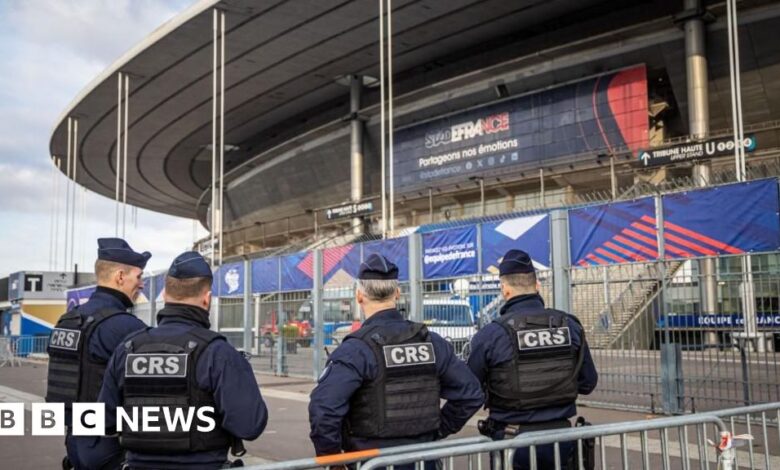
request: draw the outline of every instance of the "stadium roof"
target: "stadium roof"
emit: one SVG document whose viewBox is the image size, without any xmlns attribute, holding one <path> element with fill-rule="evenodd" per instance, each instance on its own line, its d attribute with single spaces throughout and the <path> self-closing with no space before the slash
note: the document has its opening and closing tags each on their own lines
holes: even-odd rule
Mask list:
<svg viewBox="0 0 780 470">
<path fill-rule="evenodd" d="M 348 111 L 348 90 L 338 79 L 350 74 L 379 76 L 377 1 L 320 0 L 224 1 L 202 0 L 152 33 L 103 72 L 80 92 L 57 121 L 50 142 L 51 155 L 66 156 L 68 115 L 79 119 L 78 183 L 108 197 L 114 198 L 116 147 L 117 71 L 130 75 L 128 203 L 155 211 L 204 220 L 206 198 L 211 176 L 212 70 L 212 8 L 227 12 L 225 142 L 233 149 L 225 153 L 228 180 L 262 170 L 284 154 L 284 172 L 300 172 L 302 185 L 319 183 L 344 176 L 340 168 L 321 165 L 319 174 L 299 155 L 316 154 L 320 164 L 332 158 L 348 159 L 344 117 Z M 524 60 L 528 67 L 557 59 L 533 53 L 566 44 L 560 55 L 576 53 L 577 48 L 605 46 L 623 38 L 622 50 L 630 50 L 634 26 L 655 24 L 651 29 L 666 40 L 681 39 L 682 33 L 669 19 L 682 2 L 625 2 L 621 0 L 521 0 L 394 0 L 393 8 L 396 97 L 401 112 L 404 105 L 419 112 L 406 120 L 423 119 L 489 99 L 492 87 L 475 92 L 468 100 L 441 100 L 442 93 L 499 75 L 508 60 Z M 514 76 L 514 92 L 577 78 L 550 67 Z M 370 120 L 377 116 L 378 91 L 369 89 L 364 96 L 364 111 Z M 322 136 L 331 136 L 335 145 L 318 149 L 313 147 Z M 755 42 L 754 48 L 772 47 L 773 41 Z M 664 54 L 679 54 L 679 48 L 658 53 L 660 64 Z M 399 111 L 398 125 L 404 124 L 404 116 Z M 268 195 L 267 205 L 279 202 Z M 576 71 L 582 75 L 599 70 Z M 440 97 L 423 105 L 433 95 Z M 637 58 L 626 57 L 629 64 Z"/>
</svg>

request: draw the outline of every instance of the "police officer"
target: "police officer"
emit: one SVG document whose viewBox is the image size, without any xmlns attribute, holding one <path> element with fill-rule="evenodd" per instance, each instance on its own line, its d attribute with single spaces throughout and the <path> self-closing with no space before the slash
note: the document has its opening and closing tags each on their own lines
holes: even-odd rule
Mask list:
<svg viewBox="0 0 780 470">
<path fill-rule="evenodd" d="M 46 401 L 51 402 L 65 402 L 67 431 L 65 440 L 67 455 L 63 460 L 63 468 L 86 468 L 80 457 L 86 448 L 92 449 L 100 466 L 115 467 L 119 462 L 109 460 L 117 455 L 118 447 L 116 442 L 104 442 L 95 437 L 79 437 L 71 435 L 71 406 L 73 402 L 97 402 L 106 364 L 114 350 L 126 335 L 146 327 L 143 322 L 128 312 L 143 287 L 142 272 L 151 256 L 150 252 L 136 253 L 124 240 L 117 238 L 100 238 L 98 242 L 98 257 L 94 267 L 98 287 L 86 303 L 69 311 L 61 317 L 52 332 L 48 347 L 49 359 Z"/>
<path fill-rule="evenodd" d="M 545 308 L 544 302 L 538 292 L 538 284 L 532 261 L 526 252 L 512 249 L 505 254 L 499 266 L 501 294 L 506 301 L 500 312 L 500 317 L 480 330 L 471 340 L 467 364 L 485 388 L 489 420 L 480 423 L 480 431 L 494 439 L 529 431 L 570 427 L 570 419 L 576 415 L 575 400 L 579 394 L 590 394 L 596 386 L 598 377 L 585 337 L 582 325 L 576 317 L 564 312 Z M 537 455 L 538 468 L 554 468 L 553 446 L 540 446 Z M 575 461 L 574 443 L 565 443 L 560 446 L 562 468 L 566 468 L 567 460 Z M 515 469 L 530 469 L 528 449 L 517 451 L 513 464 Z"/>
<path fill-rule="evenodd" d="M 400 294 L 398 283 L 398 267 L 384 257 L 375 254 L 368 257 L 359 269 L 356 299 L 366 319 L 361 328 L 348 336 L 332 354 L 312 393 L 309 408 L 310 434 L 317 456 L 343 452 L 433 441 L 458 432 L 483 403 L 484 396 L 479 383 L 463 362 L 457 358 L 451 345 L 435 333 L 429 332 L 423 324 L 405 320 L 395 307 Z M 440 398 L 448 401 L 440 409 Z"/>
<path fill-rule="evenodd" d="M 267 423 L 268 413 L 249 362 L 219 334 L 210 330 L 209 313 L 211 299 L 212 271 L 198 252 L 185 252 L 174 260 L 166 276 L 164 293 L 165 307 L 157 313 L 158 325 L 128 337 L 116 350 L 107 369 L 100 397 L 106 404 L 107 435 L 113 433 L 116 420 L 116 407 L 121 405 L 126 412 L 136 407 L 163 407 L 172 404 L 171 414 L 178 403 L 186 413 L 189 406 L 196 410 L 211 406 L 215 413 L 207 413 L 217 423 L 213 430 L 206 432 L 198 431 L 196 426 L 207 423 L 193 420 L 190 432 L 170 431 L 163 425 L 160 431 L 123 429 L 118 440 L 126 452 L 126 466 L 131 469 L 181 469 L 185 468 L 214 469 L 243 466 L 242 461 L 229 462 L 226 456 L 230 447 L 237 456 L 243 454 L 242 440 L 253 440 L 260 436 Z M 161 415 L 159 423 L 165 422 Z"/>
</svg>

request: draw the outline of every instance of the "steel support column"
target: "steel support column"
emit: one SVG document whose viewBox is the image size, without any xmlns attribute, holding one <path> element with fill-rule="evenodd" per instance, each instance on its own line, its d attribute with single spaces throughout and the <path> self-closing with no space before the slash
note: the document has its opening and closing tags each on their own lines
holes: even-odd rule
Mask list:
<svg viewBox="0 0 780 470">
<path fill-rule="evenodd" d="M 361 105 L 362 83 L 362 77 L 357 75 L 350 75 L 350 111 L 351 121 L 350 125 L 351 139 L 350 157 L 351 191 L 351 201 L 355 203 L 360 202 L 363 198 L 363 123 L 360 118 L 359 114 Z M 361 217 L 353 217 L 352 222 L 352 232 L 356 235 L 360 235 L 364 233 L 363 221 Z"/>
<path fill-rule="evenodd" d="M 313 280 L 312 301 L 313 319 L 315 327 L 314 335 L 313 364 L 313 378 L 316 380 L 322 372 L 323 361 L 322 360 L 322 353 L 324 346 L 324 313 L 323 290 L 323 274 L 322 251 L 319 249 L 313 251 Z"/>
<path fill-rule="evenodd" d="M 244 329 L 243 334 L 243 348 L 246 353 L 251 353 L 252 349 L 253 341 L 252 314 L 253 314 L 252 303 L 253 296 L 252 291 L 252 273 L 251 262 L 248 258 L 243 261 L 244 267 L 244 272 L 243 317 L 243 325 Z"/>
<path fill-rule="evenodd" d="M 570 291 L 570 260 L 569 245 L 568 222 L 568 211 L 562 210 L 555 210 L 551 212 L 551 241 L 553 280 L 553 294 L 554 308 L 567 312 L 571 312 Z"/>
<path fill-rule="evenodd" d="M 423 278 L 422 269 L 422 261 L 421 257 L 422 251 L 422 238 L 420 233 L 414 233 L 409 236 L 408 250 L 409 248 L 409 271 L 410 293 L 410 310 L 408 319 L 412 321 L 423 321 L 423 315 L 422 311 L 423 307 L 422 296 L 423 298 L 422 285 Z"/>
</svg>

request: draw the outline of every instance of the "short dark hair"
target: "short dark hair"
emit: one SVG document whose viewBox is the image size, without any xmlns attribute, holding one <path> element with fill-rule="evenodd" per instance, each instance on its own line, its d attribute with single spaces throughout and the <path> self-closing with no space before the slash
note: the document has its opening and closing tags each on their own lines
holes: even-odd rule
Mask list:
<svg viewBox="0 0 780 470">
<path fill-rule="evenodd" d="M 169 276 L 165 277 L 165 291 L 166 295 L 178 300 L 193 298 L 203 294 L 206 291 L 211 289 L 212 283 L 212 279 L 207 277 L 197 277 L 180 279 Z"/>
<path fill-rule="evenodd" d="M 522 293 L 530 293 L 536 291 L 537 279 L 535 272 L 528 273 L 517 273 L 500 276 L 500 281 L 512 288 Z"/>
</svg>

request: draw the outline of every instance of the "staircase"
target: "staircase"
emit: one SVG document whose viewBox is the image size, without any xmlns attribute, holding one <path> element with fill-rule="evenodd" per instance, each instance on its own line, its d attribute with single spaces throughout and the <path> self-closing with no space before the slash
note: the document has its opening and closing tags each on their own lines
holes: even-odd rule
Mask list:
<svg viewBox="0 0 780 470">
<path fill-rule="evenodd" d="M 572 270 L 572 309 L 584 326 L 590 346 L 595 349 L 613 348 L 619 344 L 634 348 L 647 348 L 652 340 L 655 326 L 652 307 L 662 289 L 663 274 L 658 264 L 654 263 L 645 264 L 613 265 Z M 683 263 L 679 262 L 667 265 L 666 279 L 670 279 Z"/>
</svg>

